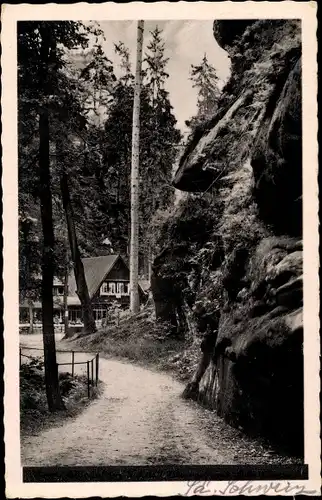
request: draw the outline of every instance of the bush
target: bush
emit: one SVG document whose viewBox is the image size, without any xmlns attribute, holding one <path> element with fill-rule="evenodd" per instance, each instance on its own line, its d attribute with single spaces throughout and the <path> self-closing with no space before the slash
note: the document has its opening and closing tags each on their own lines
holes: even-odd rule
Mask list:
<svg viewBox="0 0 322 500">
<path fill-rule="evenodd" d="M 74 377 L 69 373 L 68 372 L 64 372 L 59 374 L 59 383 L 60 387 L 61 395 L 63 399 L 67 397 L 70 392 L 74 389 L 76 385 L 76 381 Z"/>
<path fill-rule="evenodd" d="M 20 409 L 23 413 L 25 410 L 36 409 L 42 412 L 47 410 L 47 406 L 45 388 L 45 383 L 43 369 L 44 364 L 42 360 L 38 358 L 34 358 L 29 364 L 22 364 L 20 371 Z"/>
<path fill-rule="evenodd" d="M 20 409 L 22 414 L 31 410 L 35 410 L 43 414 L 48 412 L 44 371 L 44 364 L 42 360 L 38 358 L 34 358 L 29 364 L 22 364 L 20 371 Z M 62 399 L 66 403 L 68 400 L 77 398 L 77 393 L 84 394 L 87 386 L 87 376 L 73 376 L 68 372 L 59 373 L 59 382 Z"/>
</svg>

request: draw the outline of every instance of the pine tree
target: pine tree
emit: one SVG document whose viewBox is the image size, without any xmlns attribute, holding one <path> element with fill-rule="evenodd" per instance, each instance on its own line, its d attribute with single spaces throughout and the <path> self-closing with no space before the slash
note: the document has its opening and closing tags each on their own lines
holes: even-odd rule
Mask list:
<svg viewBox="0 0 322 500">
<path fill-rule="evenodd" d="M 64 405 L 61 397 L 58 379 L 53 318 L 53 297 L 52 293 L 54 273 L 54 261 L 53 257 L 54 239 L 51 186 L 50 163 L 50 150 L 48 102 L 50 91 L 50 65 L 53 65 L 56 57 L 56 39 L 52 32 L 41 24 L 38 29 L 40 37 L 38 83 L 40 89 L 43 93 L 39 114 L 39 192 L 43 238 L 42 269 L 42 287 L 41 291 L 42 307 L 42 323 L 44 350 L 44 356 L 46 391 L 49 410 L 54 411 L 63 409 Z"/>
<path fill-rule="evenodd" d="M 169 60 L 170 59 L 165 57 L 165 44 L 162 38 L 162 32 L 157 25 L 154 30 L 150 32 L 152 38 L 147 47 L 148 52 L 146 52 L 144 61 L 146 65 L 145 74 L 146 85 L 150 91 L 150 98 L 152 107 L 163 105 L 162 100 L 166 100 L 168 95 L 164 90 L 166 80 L 169 76 L 165 69 Z"/>
<path fill-rule="evenodd" d="M 147 125 L 144 130 L 148 133 L 143 135 L 142 140 L 145 150 L 143 166 L 141 177 L 142 181 L 141 199 L 142 239 L 146 244 L 142 251 L 145 255 L 145 273 L 150 279 L 152 262 L 154 257 L 153 252 L 154 242 L 151 221 L 156 210 L 163 209 L 173 202 L 174 191 L 171 185 L 172 171 L 173 164 L 177 153 L 176 146 L 180 141 L 181 137 L 180 132 L 175 128 L 176 120 L 173 114 L 168 93 L 165 88 L 167 79 L 169 75 L 166 70 L 169 59 L 165 55 L 165 44 L 162 37 L 162 31 L 157 26 L 151 33 L 151 40 L 147 47 L 144 60 L 145 66 L 145 89 L 150 106 L 146 118 Z"/>
<path fill-rule="evenodd" d="M 65 210 L 68 233 L 74 270 L 76 285 L 77 283 L 77 294 L 81 303 L 82 307 L 84 327 L 84 333 L 87 334 L 94 333 L 96 329 L 95 321 L 91 304 L 87 285 L 85 276 L 84 267 L 79 249 L 75 226 L 74 219 L 74 213 L 71 201 L 69 190 L 68 180 L 66 172 L 62 172 L 61 177 L 61 188 L 64 210 Z"/>
<path fill-rule="evenodd" d="M 120 79 L 120 81 L 126 85 L 128 85 L 132 84 L 134 80 L 134 76 L 131 71 L 130 54 L 129 50 L 121 40 L 118 44 L 114 44 L 115 53 L 120 57 L 121 61 L 121 62 L 120 66 L 123 72 L 123 74 Z"/>
<path fill-rule="evenodd" d="M 217 104 L 220 93 L 218 86 L 219 80 L 214 67 L 209 63 L 206 53 L 199 65 L 191 65 L 190 79 L 193 83 L 193 87 L 197 89 L 198 93 L 197 100 L 197 115 L 191 119 L 191 121 L 187 123 L 192 129 L 199 124 L 212 117 L 215 113 L 217 109 Z"/>
<path fill-rule="evenodd" d="M 109 109 L 108 117 L 105 123 L 105 127 L 103 142 L 103 162 L 104 166 L 99 175 L 98 185 L 99 195 L 99 208 L 101 212 L 106 214 L 105 219 L 105 227 L 116 251 L 126 254 L 129 250 L 130 232 L 130 185 L 131 151 L 132 120 L 134 91 L 133 86 L 120 79 L 115 88 L 113 95 L 113 100 Z M 141 112 L 141 135 L 144 117 Z M 142 93 L 141 95 L 141 110 L 142 108 Z"/>
<path fill-rule="evenodd" d="M 88 189 L 88 183 L 83 171 L 87 169 L 90 178 L 90 168 L 88 164 L 89 153 L 95 152 L 97 157 L 101 160 L 100 154 L 97 150 L 100 146 L 101 135 L 98 130 L 95 137 L 96 148 L 86 146 L 80 153 L 80 157 L 76 161 L 68 160 L 68 154 L 61 150 L 67 147 L 73 152 L 83 141 L 87 143 L 85 118 L 90 111 L 99 116 L 106 111 L 107 102 L 115 81 L 112 63 L 105 56 L 100 45 L 96 44 L 90 62 L 81 70 L 80 79 L 83 84 L 91 86 L 91 95 L 93 99 L 93 108 L 89 107 L 88 97 L 84 102 L 83 94 L 79 92 L 84 89 L 84 85 L 70 94 L 72 104 L 66 109 L 69 111 L 67 119 L 61 125 L 59 122 L 60 116 L 58 116 L 58 129 L 63 125 L 65 129 L 64 141 L 60 130 L 57 140 L 60 151 L 59 157 L 64 156 L 64 160 L 59 162 L 61 192 L 66 219 L 72 259 L 78 295 L 82 306 L 84 329 L 85 334 L 96 332 L 95 321 L 89 295 L 79 246 L 75 220 L 75 213 L 70 192 L 70 187 L 68 171 L 73 170 L 73 177 L 77 179 L 77 194 L 79 201 L 78 207 L 83 206 L 86 195 L 84 191 L 84 184 Z M 92 226 L 97 230 L 97 225 L 92 223 L 93 219 L 91 212 L 96 213 L 92 199 L 87 205 L 85 220 L 90 220 Z M 66 82 L 66 89 L 70 90 L 69 82 Z M 98 95 L 98 106 L 96 103 Z M 65 168 L 70 165 L 69 170 Z M 91 121 L 93 123 L 93 113 Z M 82 140 L 78 141 L 80 136 Z M 84 217 L 82 222 L 84 226 Z"/>
<path fill-rule="evenodd" d="M 86 99 L 84 103 L 85 111 L 86 115 L 91 117 L 94 122 L 99 126 L 103 123 L 106 116 L 108 106 L 113 88 L 114 83 L 116 80 L 114 73 L 112 61 L 107 58 L 102 48 L 101 44 L 97 43 L 86 57 L 89 61 L 81 71 L 79 76 L 82 86 L 81 90 Z"/>
</svg>

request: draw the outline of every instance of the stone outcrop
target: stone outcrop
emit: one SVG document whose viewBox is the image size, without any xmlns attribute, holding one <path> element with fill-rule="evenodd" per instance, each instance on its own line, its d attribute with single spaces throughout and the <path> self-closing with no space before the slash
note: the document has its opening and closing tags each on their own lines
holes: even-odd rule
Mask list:
<svg viewBox="0 0 322 500">
<path fill-rule="evenodd" d="M 212 403 L 227 420 L 252 432 L 256 431 L 286 444 L 298 444 L 299 434 L 303 429 L 303 376 L 302 355 L 303 327 L 302 308 L 303 304 L 302 283 L 302 251 L 293 249 L 299 242 L 293 239 L 271 237 L 262 240 L 249 260 L 244 280 L 249 285 L 242 288 L 235 300 L 230 303 L 221 314 L 218 336 L 213 356 L 213 364 L 209 367 L 210 375 L 206 376 L 200 388 L 201 392 L 208 390 L 213 376 L 212 388 Z"/>
<path fill-rule="evenodd" d="M 273 224 L 275 229 L 282 233 L 286 231 L 295 234 L 301 234 L 302 226 L 302 166 L 299 160 L 302 156 L 301 89 L 301 59 L 299 59 L 290 72 L 275 107 L 271 107 L 268 111 L 255 144 L 252 160 L 255 184 L 254 195 L 260 210 L 261 217 L 268 223 Z"/>
<path fill-rule="evenodd" d="M 231 21 L 215 21 L 214 34 L 220 45 L 229 53 L 232 63 L 232 74 L 223 91 L 215 116 L 194 132 L 181 159 L 173 183 L 177 189 L 201 194 L 193 198 L 197 212 L 198 203 L 209 203 L 199 215 L 200 221 L 211 220 L 213 228 L 208 231 L 208 239 L 199 245 L 190 245 L 185 256 L 187 262 L 193 262 L 199 271 L 199 279 L 193 295 L 195 316 L 202 310 L 202 326 L 196 334 L 213 335 L 213 342 L 205 343 L 195 375 L 192 379 L 191 395 L 211 407 L 233 425 L 240 426 L 249 432 L 260 433 L 298 453 L 303 453 L 303 370 L 302 347 L 303 340 L 302 243 L 302 204 L 301 35 L 299 22 L 294 20 L 266 21 L 245 21 L 241 22 Z M 185 396 L 190 396 L 188 386 Z M 178 240 L 187 238 L 181 234 Z"/>
<path fill-rule="evenodd" d="M 229 48 L 233 45 L 237 38 L 243 35 L 247 27 L 251 26 L 256 21 L 248 20 L 224 20 L 220 21 L 214 21 L 213 26 L 213 32 L 214 36 L 218 43 L 221 47 L 229 52 Z"/>
</svg>

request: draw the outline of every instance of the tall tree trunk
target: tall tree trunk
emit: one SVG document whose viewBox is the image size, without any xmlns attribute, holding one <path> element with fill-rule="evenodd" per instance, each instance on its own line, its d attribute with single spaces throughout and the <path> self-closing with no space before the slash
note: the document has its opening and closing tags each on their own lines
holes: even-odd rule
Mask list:
<svg viewBox="0 0 322 500">
<path fill-rule="evenodd" d="M 151 242 L 149 242 L 148 247 L 148 252 L 147 259 L 148 263 L 147 268 L 147 279 L 150 283 L 152 274 L 153 256 L 152 247 Z"/>
<path fill-rule="evenodd" d="M 63 205 L 65 212 L 67 224 L 69 241 L 74 269 L 75 279 L 77 287 L 77 294 L 81 302 L 83 314 L 84 332 L 86 334 L 93 333 L 97 331 L 92 308 L 85 276 L 83 262 L 82 264 L 81 256 L 79 251 L 75 227 L 73 210 L 70 197 L 67 174 L 64 171 L 61 175 L 61 188 Z"/>
<path fill-rule="evenodd" d="M 65 337 L 69 337 L 69 327 L 68 306 L 68 288 L 69 268 L 68 255 L 66 251 L 65 273 L 64 276 L 64 282 L 63 303 L 64 323 L 64 333 Z"/>
<path fill-rule="evenodd" d="M 132 150 L 131 173 L 131 234 L 130 257 L 130 311 L 135 314 L 139 312 L 138 274 L 138 253 L 139 247 L 138 243 L 139 227 L 139 145 L 140 123 L 140 101 L 141 85 L 142 47 L 143 41 L 144 21 L 138 21 L 137 30 L 137 55 L 135 81 L 133 112 L 132 137 Z"/>
<path fill-rule="evenodd" d="M 64 405 L 61 397 L 58 376 L 58 368 L 56 358 L 56 354 L 55 339 L 53 317 L 54 312 L 53 305 L 54 252 L 54 237 L 52 207 L 52 199 L 50 181 L 49 137 L 49 127 L 48 110 L 44 108 L 40 110 L 39 129 L 39 135 L 40 139 L 39 148 L 39 173 L 40 187 L 39 191 L 41 210 L 41 216 L 43 236 L 42 273 L 42 321 L 44 352 L 45 380 L 46 386 L 46 392 L 49 410 L 54 411 L 64 409 Z"/>
<path fill-rule="evenodd" d="M 154 252 L 153 252 L 155 244 L 154 237 L 154 229 L 152 225 L 150 239 L 148 243 L 148 274 L 147 278 L 149 282 L 151 282 L 152 270 L 153 263 L 154 257 Z M 151 212 L 153 216 L 155 212 L 155 199 L 153 191 L 153 185 L 151 191 L 152 200 L 151 207 Z"/>
</svg>

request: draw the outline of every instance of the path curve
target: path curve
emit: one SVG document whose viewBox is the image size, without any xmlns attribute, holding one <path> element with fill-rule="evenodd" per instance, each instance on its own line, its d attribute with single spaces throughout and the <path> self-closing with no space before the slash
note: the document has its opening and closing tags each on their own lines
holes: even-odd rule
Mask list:
<svg viewBox="0 0 322 500">
<path fill-rule="evenodd" d="M 204 430 L 205 419 L 214 426 L 213 413 L 206 411 L 193 402 L 182 400 L 180 396 L 184 386 L 165 374 L 152 371 L 120 361 L 100 359 L 100 377 L 104 384 L 104 389 L 100 398 L 94 401 L 79 415 L 73 420 L 67 420 L 62 425 L 45 430 L 37 435 L 24 438 L 22 445 L 22 462 L 23 466 L 138 465 L 171 464 L 235 464 L 233 453 L 223 447 L 220 443 L 220 435 L 215 439 L 209 439 Z"/>
</svg>

